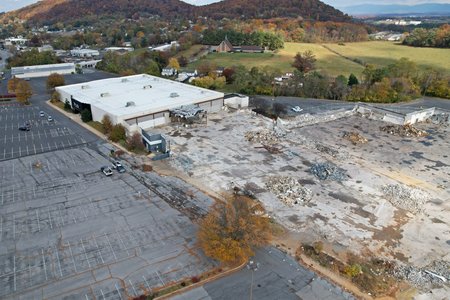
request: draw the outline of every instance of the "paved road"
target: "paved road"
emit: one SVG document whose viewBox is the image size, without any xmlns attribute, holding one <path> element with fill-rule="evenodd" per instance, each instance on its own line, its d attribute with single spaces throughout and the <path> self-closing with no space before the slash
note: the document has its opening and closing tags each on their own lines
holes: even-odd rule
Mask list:
<svg viewBox="0 0 450 300">
<path fill-rule="evenodd" d="M 203 286 L 192 290 L 186 293 L 172 298 L 172 299 L 181 300 L 211 299 L 215 300 L 238 299 L 256 299 L 260 300 L 287 299 L 312 299 L 322 300 L 355 299 L 352 295 L 333 285 L 327 281 L 319 277 L 314 273 L 298 264 L 294 259 L 273 247 L 257 251 L 253 259 L 252 257 L 253 264 L 256 268 L 249 267 L 231 275 L 209 283 L 207 283 Z"/>
</svg>

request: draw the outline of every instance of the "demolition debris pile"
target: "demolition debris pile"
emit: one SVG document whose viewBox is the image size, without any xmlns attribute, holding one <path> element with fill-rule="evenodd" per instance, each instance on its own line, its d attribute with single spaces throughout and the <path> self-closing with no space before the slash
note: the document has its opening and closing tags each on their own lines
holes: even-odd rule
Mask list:
<svg viewBox="0 0 450 300">
<path fill-rule="evenodd" d="M 402 209 L 409 211 L 413 213 L 419 213 L 423 211 L 424 205 L 429 198 L 429 195 L 424 191 L 420 189 L 414 188 L 409 187 L 397 184 L 390 184 L 382 187 L 382 191 L 388 201 L 395 206 Z"/>
<path fill-rule="evenodd" d="M 360 134 L 356 132 L 346 132 L 343 134 L 343 138 L 346 139 L 352 143 L 353 145 L 364 144 L 368 142 L 368 140 Z"/>
<path fill-rule="evenodd" d="M 264 130 L 256 131 L 249 131 L 245 133 L 245 139 L 250 142 L 255 143 L 259 143 L 265 145 L 270 145 L 277 144 L 279 141 L 279 136 L 278 136 L 272 131 L 267 130 L 269 129 L 262 129 Z"/>
<path fill-rule="evenodd" d="M 312 192 L 309 188 L 304 187 L 300 184 L 298 179 L 292 177 L 286 176 L 271 176 L 266 184 L 266 186 L 278 199 L 284 203 L 289 206 L 306 203 L 312 199 Z"/>
<path fill-rule="evenodd" d="M 345 181 L 348 177 L 347 172 L 343 169 L 342 169 L 331 163 L 327 162 L 325 163 L 317 163 L 312 165 L 310 169 L 310 172 L 315 176 L 321 180 L 332 180 L 342 182 L 340 181 Z"/>
<path fill-rule="evenodd" d="M 389 134 L 402 137 L 423 137 L 428 135 L 429 134 L 425 131 L 418 129 L 413 126 L 408 124 L 409 125 L 388 125 L 380 127 L 380 130 Z"/>
<path fill-rule="evenodd" d="M 409 266 L 401 264 L 395 266 L 392 271 L 393 276 L 402 280 L 406 280 L 416 287 L 420 289 L 429 289 L 433 287 L 442 286 L 450 280 L 450 262 L 446 261 L 435 261 L 430 265 L 424 268 L 418 268 L 413 266 Z"/>
</svg>

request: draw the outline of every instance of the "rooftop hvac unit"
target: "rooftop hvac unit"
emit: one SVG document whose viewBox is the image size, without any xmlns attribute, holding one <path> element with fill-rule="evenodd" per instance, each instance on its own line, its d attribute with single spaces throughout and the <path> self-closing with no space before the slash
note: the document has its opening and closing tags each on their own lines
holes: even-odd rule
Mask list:
<svg viewBox="0 0 450 300">
<path fill-rule="evenodd" d="M 172 98 L 179 97 L 178 93 L 174 92 L 170 94 L 171 99 Z"/>
<path fill-rule="evenodd" d="M 128 82 L 128 79 L 127 78 L 123 78 L 122 77 L 121 82 Z"/>
<path fill-rule="evenodd" d="M 82 84 L 81 89 L 86 89 L 90 86 L 86 85 L 83 85 Z"/>
<path fill-rule="evenodd" d="M 100 94 L 101 97 L 105 97 L 109 96 L 109 93 L 107 92 L 103 93 Z"/>
<path fill-rule="evenodd" d="M 135 106 L 135 103 L 132 101 L 128 101 L 130 102 L 127 102 L 125 107 L 130 107 Z"/>
<path fill-rule="evenodd" d="M 142 87 L 144 88 L 142 89 L 149 89 L 153 87 L 150 85 L 146 85 Z"/>
</svg>

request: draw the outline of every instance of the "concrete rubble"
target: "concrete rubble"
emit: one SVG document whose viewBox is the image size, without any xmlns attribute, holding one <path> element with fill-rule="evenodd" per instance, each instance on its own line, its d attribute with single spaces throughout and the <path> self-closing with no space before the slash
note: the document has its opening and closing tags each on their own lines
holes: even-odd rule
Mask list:
<svg viewBox="0 0 450 300">
<path fill-rule="evenodd" d="M 409 211 L 413 213 L 419 213 L 423 212 L 424 208 L 424 204 L 429 200 L 429 195 L 424 191 L 420 189 L 406 186 L 398 184 L 390 184 L 382 187 L 382 191 L 388 201 L 395 206 L 402 209 Z"/>
<path fill-rule="evenodd" d="M 245 139 L 250 142 L 254 143 L 258 143 L 264 145 L 271 145 L 279 143 L 279 136 L 273 131 L 271 131 L 267 129 L 261 129 L 263 130 L 253 131 L 249 131 L 245 133 Z"/>
<path fill-rule="evenodd" d="M 424 268 L 420 268 L 408 265 L 398 264 L 393 268 L 392 273 L 393 276 L 402 280 L 406 280 L 419 289 L 430 289 L 434 287 L 440 287 L 438 286 L 448 285 L 448 281 L 450 280 L 450 262 L 446 261 L 435 261 L 430 265 Z"/>
<path fill-rule="evenodd" d="M 382 131 L 388 133 L 392 135 L 403 137 L 423 137 L 428 135 L 429 134 L 425 131 L 418 129 L 415 127 L 411 125 L 387 125 L 380 127 L 381 132 Z"/>
<path fill-rule="evenodd" d="M 301 185 L 298 179 L 292 177 L 286 176 L 273 176 L 269 178 L 265 186 L 281 201 L 287 205 L 290 206 L 307 203 L 312 200 L 312 191 L 309 189 Z"/>
<path fill-rule="evenodd" d="M 325 162 L 327 163 L 317 163 L 312 165 L 310 169 L 310 172 L 315 176 L 321 180 L 330 180 L 339 181 L 339 182 L 347 180 L 348 176 L 346 171 L 329 162 Z"/>
<path fill-rule="evenodd" d="M 342 110 L 336 111 L 331 114 L 329 113 L 318 114 L 314 115 L 307 113 L 296 116 L 295 118 L 291 118 L 287 120 L 283 120 L 286 127 L 286 129 L 292 129 L 315 124 L 323 122 L 328 122 L 343 118 L 348 117 L 355 114 L 354 110 L 346 110 Z"/>
<path fill-rule="evenodd" d="M 360 134 L 356 132 L 344 132 L 343 137 L 345 139 L 351 142 L 353 145 L 364 144 L 368 142 L 368 140 Z"/>
</svg>

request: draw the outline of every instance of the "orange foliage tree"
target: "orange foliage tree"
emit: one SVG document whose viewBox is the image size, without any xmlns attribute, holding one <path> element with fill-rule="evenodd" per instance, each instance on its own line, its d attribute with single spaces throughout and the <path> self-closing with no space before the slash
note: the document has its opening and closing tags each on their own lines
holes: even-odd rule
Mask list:
<svg viewBox="0 0 450 300">
<path fill-rule="evenodd" d="M 214 205 L 206 217 L 200 223 L 200 229 L 198 235 L 200 245 L 206 255 L 226 264 L 246 261 L 252 255 L 254 248 L 264 246 L 269 242 L 271 237 L 269 219 L 261 215 L 261 206 L 257 204 L 249 198 L 240 196 L 234 196 L 226 202 L 221 202 Z"/>
</svg>

